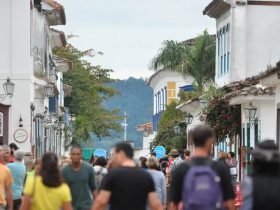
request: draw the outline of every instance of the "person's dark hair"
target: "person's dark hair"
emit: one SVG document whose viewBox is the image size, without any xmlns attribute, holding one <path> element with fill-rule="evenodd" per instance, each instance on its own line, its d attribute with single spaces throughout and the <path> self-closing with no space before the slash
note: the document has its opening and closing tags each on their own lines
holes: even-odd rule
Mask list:
<svg viewBox="0 0 280 210">
<path fill-rule="evenodd" d="M 152 151 L 151 156 L 155 156 L 156 158 L 156 154 L 157 153 L 153 152 Z"/>
<path fill-rule="evenodd" d="M 10 152 L 10 153 L 13 157 L 14 153 L 13 148 L 15 151 L 19 149 L 19 147 L 14 143 L 10 143 L 9 146 L 11 151 Z"/>
<path fill-rule="evenodd" d="M 95 167 L 96 166 L 106 167 L 107 163 L 107 160 L 103 157 L 98 157 L 95 163 Z"/>
<path fill-rule="evenodd" d="M 230 152 L 227 154 L 230 154 L 231 158 L 234 158 L 235 157 L 235 153 L 234 152 Z"/>
<path fill-rule="evenodd" d="M 119 142 L 121 143 L 117 143 L 114 148 L 115 148 L 116 152 L 119 153 L 121 151 L 123 151 L 127 157 L 127 158 L 132 159 L 133 159 L 133 149 L 131 145 L 129 143 L 125 142 Z"/>
<path fill-rule="evenodd" d="M 148 158 L 142 157 L 139 158 L 141 164 L 141 168 L 148 168 L 147 163 L 146 165 L 147 159 Z"/>
<path fill-rule="evenodd" d="M 83 151 L 82 147 L 78 144 L 75 144 L 71 146 L 70 152 L 72 152 L 73 149 L 79 149 L 82 153 Z"/>
<path fill-rule="evenodd" d="M 278 147 L 273 140 L 265 140 L 257 145 L 256 149 L 252 152 L 253 160 L 253 170 L 252 174 L 253 176 L 264 175 L 279 176 L 280 168 L 280 158 L 279 160 L 280 155 L 278 149 Z"/>
<path fill-rule="evenodd" d="M 184 155 L 188 157 L 190 156 L 191 152 L 190 150 L 186 149 L 184 151 Z"/>
<path fill-rule="evenodd" d="M 206 125 L 201 125 L 197 126 L 193 129 L 192 130 L 190 134 L 191 137 L 196 148 L 197 147 L 204 147 L 206 142 L 209 138 L 213 138 L 214 137 L 214 133 L 213 129 Z"/>
<path fill-rule="evenodd" d="M 57 187 L 61 185 L 62 183 L 62 179 L 59 168 L 58 167 L 58 159 L 55 153 L 47 153 L 43 155 L 41 163 L 41 169 L 40 174 L 42 178 L 43 184 L 49 187 Z"/>
</svg>

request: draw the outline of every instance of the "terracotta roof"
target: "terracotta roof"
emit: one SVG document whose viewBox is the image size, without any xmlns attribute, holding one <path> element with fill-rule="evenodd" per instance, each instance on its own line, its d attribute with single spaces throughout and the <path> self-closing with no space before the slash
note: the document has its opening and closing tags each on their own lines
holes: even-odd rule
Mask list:
<svg viewBox="0 0 280 210">
<path fill-rule="evenodd" d="M 275 93 L 275 87 L 266 87 L 259 84 L 261 80 L 271 75 L 276 73 L 280 73 L 280 61 L 278 62 L 277 62 L 276 66 L 272 68 L 268 68 L 266 71 L 262 72 L 255 76 L 249 77 L 244 80 L 239 81 L 231 83 L 223 88 L 228 88 L 232 91 L 231 92 L 224 96 L 221 100 L 228 100 L 232 98 L 237 96 L 241 96 L 254 95 L 254 96 L 261 95 L 271 95 Z"/>
<path fill-rule="evenodd" d="M 276 73 L 280 73 L 280 61 L 278 62 L 277 62 L 275 67 L 271 68 L 269 68 L 265 71 L 262 72 L 255 76 L 249 77 L 244 80 L 233 82 L 225 86 L 225 88 L 229 88 L 233 90 L 239 89 L 245 86 L 246 87 L 254 85 L 257 85 L 260 81 L 260 80 L 265 78 L 271 75 Z"/>
<path fill-rule="evenodd" d="M 191 46 L 194 45 L 195 41 L 197 37 L 189 39 L 188 39 L 184 41 L 180 42 L 180 44 L 187 45 Z M 212 34 L 211 37 L 214 38 L 215 42 L 216 40 L 216 34 Z"/>
<path fill-rule="evenodd" d="M 275 87 L 265 87 L 257 85 L 252 86 L 248 87 L 238 90 L 234 91 L 229 93 L 220 99 L 223 100 L 228 100 L 235 97 L 240 96 L 246 96 L 251 95 L 255 96 L 264 95 L 271 95 L 275 94 Z"/>
</svg>

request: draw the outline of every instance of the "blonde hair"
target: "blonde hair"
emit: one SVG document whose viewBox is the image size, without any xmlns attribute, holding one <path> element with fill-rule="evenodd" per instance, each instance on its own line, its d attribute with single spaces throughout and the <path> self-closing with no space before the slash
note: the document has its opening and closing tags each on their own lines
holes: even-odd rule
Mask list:
<svg viewBox="0 0 280 210">
<path fill-rule="evenodd" d="M 149 157 L 146 162 L 146 165 L 149 167 L 147 168 L 153 169 L 157 169 L 159 166 L 159 162 L 157 158 L 152 156 L 153 157 Z"/>
</svg>

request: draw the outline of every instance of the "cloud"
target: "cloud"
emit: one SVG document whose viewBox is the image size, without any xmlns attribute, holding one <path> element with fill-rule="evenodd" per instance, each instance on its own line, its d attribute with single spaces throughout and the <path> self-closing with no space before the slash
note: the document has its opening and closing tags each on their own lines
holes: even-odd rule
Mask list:
<svg viewBox="0 0 280 210">
<path fill-rule="evenodd" d="M 79 38 L 71 41 L 78 47 L 82 49 L 92 48 L 98 51 L 104 52 L 104 56 L 98 56 L 89 60 L 96 65 L 101 65 L 107 68 L 111 68 L 115 71 L 112 76 L 115 78 L 127 78 L 131 76 L 138 77 L 147 77 L 152 73 L 148 68 L 149 63 L 160 47 L 163 40 L 174 39 L 180 41 L 193 37 L 199 34 L 207 27 L 211 33 L 215 33 L 215 24 L 214 20 L 202 15 L 202 10 L 209 2 L 209 0 L 101 0 L 59 0 L 64 6 L 66 11 L 67 23 L 66 27 L 59 27 L 66 32 L 79 35 Z"/>
</svg>

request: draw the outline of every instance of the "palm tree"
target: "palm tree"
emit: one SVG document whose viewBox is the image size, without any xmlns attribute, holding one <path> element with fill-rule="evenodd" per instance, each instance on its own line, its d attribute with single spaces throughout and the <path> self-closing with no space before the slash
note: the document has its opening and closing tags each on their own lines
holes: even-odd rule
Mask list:
<svg viewBox="0 0 280 210">
<path fill-rule="evenodd" d="M 207 31 L 205 30 L 202 35 L 196 38 L 193 45 L 185 45 L 181 43 L 174 41 L 164 41 L 163 46 L 160 50 L 157 56 L 153 57 L 150 68 L 156 71 L 161 68 L 182 73 L 183 76 L 189 76 L 193 77 L 195 86 L 197 91 L 202 92 L 206 84 L 208 84 L 214 81 L 215 71 L 215 40 L 213 36 L 209 35 Z"/>
</svg>

